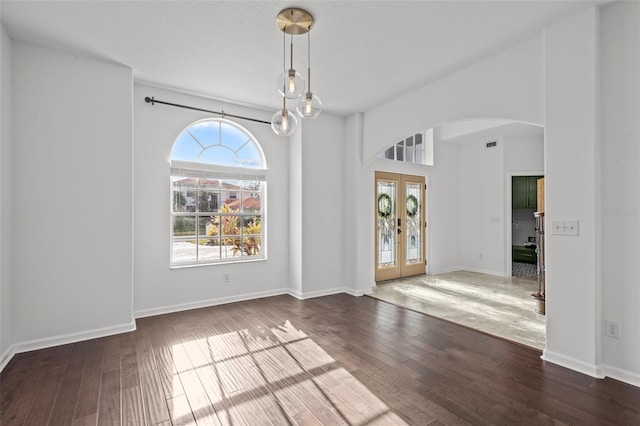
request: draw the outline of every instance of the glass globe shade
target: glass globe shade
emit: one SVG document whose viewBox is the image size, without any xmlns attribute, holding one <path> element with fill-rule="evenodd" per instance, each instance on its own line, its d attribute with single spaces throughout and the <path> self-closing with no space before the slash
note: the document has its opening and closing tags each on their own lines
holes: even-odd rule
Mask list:
<svg viewBox="0 0 640 426">
<path fill-rule="evenodd" d="M 297 120 L 296 115 L 287 110 L 288 109 L 283 109 L 275 112 L 272 118 L 271 122 L 271 126 L 273 130 L 277 135 L 282 136 L 289 136 L 295 131 L 297 124 Z"/>
<path fill-rule="evenodd" d="M 297 105 L 296 110 L 301 117 L 305 119 L 314 119 L 320 114 L 322 107 L 320 99 L 317 96 L 310 92 L 307 92 L 304 96 L 299 99 Z"/>
<path fill-rule="evenodd" d="M 283 72 L 278 79 L 278 87 L 279 93 L 289 99 L 295 99 L 301 96 L 304 92 L 305 87 L 305 83 L 304 79 L 301 74 L 291 68 L 290 70 Z"/>
</svg>

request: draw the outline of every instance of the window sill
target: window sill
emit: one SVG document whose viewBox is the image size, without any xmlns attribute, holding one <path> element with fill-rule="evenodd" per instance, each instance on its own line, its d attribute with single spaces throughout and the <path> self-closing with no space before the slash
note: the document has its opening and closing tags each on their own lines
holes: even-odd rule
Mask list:
<svg viewBox="0 0 640 426">
<path fill-rule="evenodd" d="M 174 269 L 181 269 L 198 267 L 209 266 L 227 265 L 236 264 L 242 264 L 253 263 L 265 261 L 268 259 L 265 257 L 260 257 L 258 258 L 249 259 L 243 260 L 235 260 L 212 262 L 204 263 L 182 264 L 170 265 L 169 269 L 173 270 Z"/>
</svg>

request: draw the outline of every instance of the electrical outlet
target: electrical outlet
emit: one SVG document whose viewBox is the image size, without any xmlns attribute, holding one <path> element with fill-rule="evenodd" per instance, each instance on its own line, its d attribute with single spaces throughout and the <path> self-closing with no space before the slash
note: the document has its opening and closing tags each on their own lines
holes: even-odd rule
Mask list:
<svg viewBox="0 0 640 426">
<path fill-rule="evenodd" d="M 619 339 L 620 337 L 620 325 L 618 322 L 614 321 L 605 320 L 605 334 L 606 336 L 615 338 Z"/>
<path fill-rule="evenodd" d="M 334 274 L 334 268 L 333 266 L 329 266 L 328 269 L 328 274 L 329 276 L 333 276 Z"/>
<path fill-rule="evenodd" d="M 230 280 L 230 274 L 227 272 L 224 273 L 223 282 L 229 282 Z"/>
</svg>

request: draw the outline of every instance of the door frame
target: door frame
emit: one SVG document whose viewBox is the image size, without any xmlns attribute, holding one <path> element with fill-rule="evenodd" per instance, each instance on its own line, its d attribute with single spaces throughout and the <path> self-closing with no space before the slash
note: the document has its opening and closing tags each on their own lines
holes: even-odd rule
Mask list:
<svg viewBox="0 0 640 426">
<path fill-rule="evenodd" d="M 428 214 L 429 202 L 427 189 L 429 180 L 427 176 L 420 174 L 411 174 L 378 170 L 374 170 L 374 241 L 374 282 L 380 282 L 386 280 L 418 275 L 427 273 L 428 261 L 427 254 L 430 247 L 430 242 L 428 232 Z M 410 275 L 403 275 L 403 270 L 405 266 L 406 254 L 407 249 L 405 236 L 407 235 L 406 226 L 407 223 L 405 203 L 403 202 L 401 208 L 396 199 L 396 221 L 400 219 L 405 222 L 399 227 L 403 232 L 401 241 L 397 242 L 396 257 L 400 271 L 400 277 L 391 276 L 376 280 L 376 276 L 378 273 L 378 258 L 379 252 L 378 229 L 378 217 L 377 213 L 378 205 L 378 180 L 387 178 L 386 174 L 390 180 L 397 176 L 397 181 L 396 198 L 400 197 L 405 198 L 406 183 L 413 182 L 421 184 L 420 195 L 421 204 L 420 208 L 421 236 L 421 268 L 417 268 L 417 264 L 409 266 L 408 268 L 419 269 L 420 273 L 413 273 Z M 394 230 L 398 229 L 398 225 L 394 225 Z"/>
<path fill-rule="evenodd" d="M 537 171 L 507 171 L 505 178 L 505 218 L 508 220 L 505 220 L 505 264 L 504 273 L 506 277 L 511 277 L 513 273 L 512 268 L 512 241 L 513 235 L 512 228 L 513 224 L 512 207 L 512 178 L 515 176 L 544 176 L 544 171 L 535 170 Z"/>
</svg>

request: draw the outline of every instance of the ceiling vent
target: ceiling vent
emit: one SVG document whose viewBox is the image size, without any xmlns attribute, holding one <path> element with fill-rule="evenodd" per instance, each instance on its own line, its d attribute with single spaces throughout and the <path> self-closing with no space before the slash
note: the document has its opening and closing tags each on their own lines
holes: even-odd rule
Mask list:
<svg viewBox="0 0 640 426">
<path fill-rule="evenodd" d="M 486 148 L 490 148 L 498 146 L 497 145 L 497 141 L 493 141 L 491 142 L 487 142 L 486 144 Z"/>
</svg>

